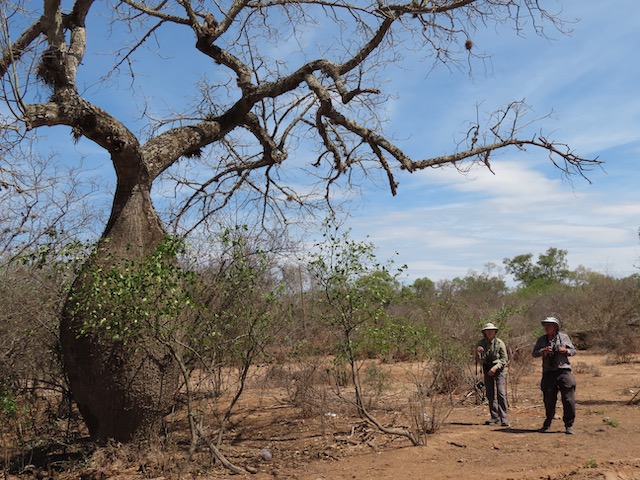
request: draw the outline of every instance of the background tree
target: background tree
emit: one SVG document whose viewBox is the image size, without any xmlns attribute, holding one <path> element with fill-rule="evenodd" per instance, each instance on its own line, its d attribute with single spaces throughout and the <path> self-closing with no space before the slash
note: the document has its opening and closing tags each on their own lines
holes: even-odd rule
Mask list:
<svg viewBox="0 0 640 480">
<path fill-rule="evenodd" d="M 518 255 L 510 259 L 506 257 L 503 261 L 507 273 L 513 275 L 514 279 L 524 288 L 544 287 L 565 282 L 571 278 L 572 273 L 568 268 L 568 263 L 566 259 L 567 250 L 558 249 L 550 246 L 544 254 L 539 254 L 536 264 L 532 262 L 533 254 L 530 253 Z"/>
<path fill-rule="evenodd" d="M 92 309 L 88 296 L 80 306 L 73 295 L 94 282 L 97 271 L 130 266 L 132 261 L 155 255 L 163 243 L 169 224 L 178 234 L 205 228 L 234 197 L 241 205 L 254 206 L 266 218 L 272 214 L 282 216 L 289 206 L 310 207 L 320 198 L 332 204 L 332 189 L 347 186 L 378 169 L 395 195 L 398 170 L 409 172 L 450 164 L 462 169 L 474 163 L 488 166 L 492 152 L 505 148 L 541 148 L 565 174 L 582 173 L 589 161 L 576 155 L 565 145 L 524 130 L 526 105 L 516 100 L 480 122 L 471 122 L 467 139 L 450 154 L 411 159 L 382 129 L 381 106 L 385 98 L 378 73 L 393 74 L 390 66 L 399 55 L 415 51 L 438 62 L 451 63 L 473 57 L 473 36 L 477 28 L 504 24 L 518 31 L 529 21 L 539 33 L 541 24 L 562 29 L 564 24 L 536 0 L 445 0 L 434 2 L 322 2 L 299 0 L 244 0 L 208 5 L 187 0 L 155 2 L 130 0 L 112 2 L 43 0 L 41 5 L 22 1 L 3 3 L 0 72 L 3 84 L 2 97 L 8 112 L 2 132 L 16 146 L 30 133 L 40 134 L 43 127 L 65 127 L 74 142 L 89 141 L 103 149 L 111 161 L 116 180 L 111 210 L 96 251 L 75 283 L 61 323 L 61 340 L 66 368 L 74 395 L 93 437 L 128 440 L 157 424 L 170 402 L 179 378 L 166 350 L 142 332 L 130 349 L 118 339 L 84 329 Z M 140 85 L 136 71 L 162 64 L 156 72 L 172 70 L 172 59 L 162 52 L 171 47 L 193 62 L 193 79 L 186 74 L 175 98 L 165 98 L 169 115 L 142 99 L 149 84 Z M 174 187 L 169 212 L 160 219 L 152 201 L 152 191 L 160 193 Z M 136 119 L 121 112 L 107 92 L 116 96 L 119 104 L 133 103 L 144 113 Z M 272 46 L 290 39 L 305 47 L 282 56 Z M 290 153 L 298 147 L 316 154 L 305 166 Z M 305 185 L 297 191 L 293 187 L 302 178 L 318 182 L 323 195 Z M 97 50 L 107 45 L 115 63 L 105 67 Z M 307 46 L 307 33 L 320 40 L 316 49 Z M 126 80 L 130 88 L 112 91 L 110 87 Z M 157 48 L 160 55 L 145 53 L 145 48 Z M 105 42 L 106 30 L 114 34 Z"/>
<path fill-rule="evenodd" d="M 97 176 L 83 170 L 81 162 L 79 166 L 64 165 L 56 155 L 44 156 L 35 151 L 35 144 L 25 138 L 25 145 L 12 145 L 7 139 L 0 148 L 0 235 L 0 261 L 4 266 L 14 261 L 22 262 L 28 256 L 30 262 L 35 262 L 38 255 L 43 266 L 53 259 L 49 256 L 82 239 L 95 238 L 97 221 L 102 212 L 92 204 L 91 196 L 103 185 Z"/>
<path fill-rule="evenodd" d="M 428 278 L 424 277 L 415 280 L 411 286 L 412 293 L 421 298 L 426 298 L 430 295 L 432 295 L 435 290 L 435 283 Z"/>
</svg>

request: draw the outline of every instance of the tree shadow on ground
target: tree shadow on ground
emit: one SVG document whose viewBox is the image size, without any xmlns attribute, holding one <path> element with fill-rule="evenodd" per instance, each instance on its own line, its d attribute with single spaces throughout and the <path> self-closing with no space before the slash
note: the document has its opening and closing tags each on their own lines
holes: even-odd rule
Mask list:
<svg viewBox="0 0 640 480">
<path fill-rule="evenodd" d="M 67 471 L 80 462 L 89 458 L 96 448 L 96 444 L 88 439 L 78 439 L 71 443 L 65 444 L 56 442 L 45 445 L 41 445 L 26 449 L 6 459 L 6 463 L 0 459 L 0 471 L 4 471 L 10 474 L 17 475 L 31 473 L 37 476 L 39 472 L 46 473 L 48 477 L 51 477 L 53 472 L 58 472 Z"/>
</svg>

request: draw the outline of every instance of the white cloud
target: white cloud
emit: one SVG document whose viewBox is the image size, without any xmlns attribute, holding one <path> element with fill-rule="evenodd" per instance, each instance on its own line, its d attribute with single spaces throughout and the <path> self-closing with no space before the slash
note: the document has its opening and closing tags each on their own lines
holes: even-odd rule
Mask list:
<svg viewBox="0 0 640 480">
<path fill-rule="evenodd" d="M 640 203 L 616 202 L 613 196 L 597 189 L 577 192 L 569 183 L 560 181 L 557 173 L 549 179 L 530 162 L 506 160 L 495 164 L 496 176 L 482 168 L 464 178 L 453 168 L 422 172 L 404 182 L 407 189 L 401 189 L 397 199 L 377 196 L 370 198 L 366 208 L 349 222 L 355 236 L 369 235 L 371 241 L 380 247 L 379 255 L 381 259 L 391 258 L 398 251 L 397 263 L 407 263 L 409 280 L 424 276 L 436 280 L 465 275 L 470 268 L 480 272 L 488 261 L 502 265 L 502 260 L 523 253 L 541 254 L 551 246 L 567 250 L 571 268 L 581 266 L 618 275 L 628 275 L 635 272 L 633 265 L 638 259 L 637 227 L 640 223 Z"/>
<path fill-rule="evenodd" d="M 640 250 L 638 231 L 640 220 L 640 96 L 637 92 L 640 64 L 636 61 L 640 2 L 627 0 L 609 9 L 600 4 L 566 3 L 566 18 L 583 17 L 571 37 L 559 36 L 552 42 L 534 37 L 506 39 L 508 34 L 481 33 L 476 43 L 492 55 L 488 76 L 480 78 L 481 68 L 475 67 L 475 79 L 438 72 L 425 79 L 418 73 L 405 72 L 398 84 L 402 97 L 392 105 L 392 126 L 409 138 L 403 146 L 413 156 L 439 155 L 453 148 L 455 134 L 466 129 L 462 121 L 474 119 L 476 101 L 482 102 L 480 109 L 491 110 L 509 100 L 527 99 L 541 116 L 553 110 L 555 119 L 546 119 L 534 127 L 552 133 L 554 139 L 567 142 L 577 153 L 606 161 L 601 169 L 596 166 L 586 173 L 591 183 L 577 176 L 568 182 L 541 151 L 530 150 L 526 155 L 511 151 L 491 161 L 495 176 L 483 167 L 463 176 L 453 168 L 430 170 L 400 177 L 399 194 L 394 198 L 377 192 L 367 195 L 367 204 L 349 223 L 357 234 L 368 235 L 380 248 L 381 259 L 399 251 L 398 261 L 409 265 L 409 280 L 424 276 L 436 279 L 465 275 L 470 268 L 480 272 L 487 261 L 501 265 L 503 258 L 527 252 L 537 255 L 552 246 L 567 249 L 570 267 L 582 266 L 620 277 L 639 272 Z"/>
</svg>

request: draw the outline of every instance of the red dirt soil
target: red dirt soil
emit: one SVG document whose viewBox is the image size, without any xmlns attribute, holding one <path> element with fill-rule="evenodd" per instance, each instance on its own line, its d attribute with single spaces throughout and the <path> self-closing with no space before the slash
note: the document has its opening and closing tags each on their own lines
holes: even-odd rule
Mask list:
<svg viewBox="0 0 640 480">
<path fill-rule="evenodd" d="M 487 426 L 488 410 L 486 404 L 476 405 L 472 398 L 458 402 L 440 429 L 426 438 L 426 445 L 414 447 L 407 439 L 385 435 L 356 417 L 348 415 L 355 410 L 333 403 L 335 408 L 320 415 L 306 415 L 289 404 L 285 389 L 259 381 L 260 372 L 246 391 L 220 450 L 235 464 L 256 472 L 245 477 L 256 480 L 287 479 L 295 480 L 410 479 L 518 480 L 559 479 L 582 480 L 640 480 L 640 404 L 630 402 L 640 387 L 640 358 L 621 364 L 610 364 L 605 356 L 579 352 L 572 360 L 577 380 L 577 416 L 574 435 L 565 435 L 562 423 L 562 407 L 559 400 L 557 416 L 548 432 L 537 432 L 545 417 L 539 389 L 540 362 L 531 358 L 533 369 L 518 380 L 518 402 L 509 408 L 511 427 Z M 190 479 L 238 479 L 244 476 L 232 474 L 218 463 L 212 465 L 207 447 L 190 461 L 183 459 L 189 437 L 186 431 L 177 431 L 188 440 L 173 451 L 150 451 L 132 455 L 122 446 L 96 452 L 87 465 L 53 475 L 58 479 L 103 480 L 109 478 L 128 480 L 185 478 Z M 390 408 L 373 412 L 387 424 L 408 423 L 406 414 Z M 391 381 L 399 380 L 406 371 L 406 364 L 381 365 L 391 373 Z M 266 461 L 261 453 L 266 448 L 272 457 Z M 397 405 L 408 402 L 397 397 Z"/>
<path fill-rule="evenodd" d="M 510 428 L 484 425 L 489 415 L 487 406 L 467 404 L 456 407 L 438 433 L 428 436 L 426 446 L 412 447 L 406 439 L 390 439 L 377 433 L 366 444 L 337 442 L 317 454 L 317 459 L 280 466 L 279 444 L 266 442 L 273 452 L 273 458 L 269 464 L 263 462 L 255 480 L 277 479 L 322 480 L 372 479 L 381 480 L 420 478 L 439 479 L 503 479 L 640 480 L 640 405 L 628 404 L 640 387 L 640 361 L 610 366 L 604 356 L 579 353 L 571 360 L 577 367 L 577 415 L 574 435 L 565 435 L 561 418 L 562 408 L 559 399 L 556 418 L 548 432 L 542 433 L 537 431 L 544 421 L 544 410 L 539 389 L 540 365 L 534 359 L 535 369 L 519 380 L 519 404 L 510 408 Z M 341 436 L 334 434 L 336 441 Z"/>
</svg>

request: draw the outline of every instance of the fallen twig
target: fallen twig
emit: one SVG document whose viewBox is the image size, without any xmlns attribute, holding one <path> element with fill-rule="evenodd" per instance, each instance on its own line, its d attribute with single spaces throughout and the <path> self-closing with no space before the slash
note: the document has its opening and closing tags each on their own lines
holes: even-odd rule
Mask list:
<svg viewBox="0 0 640 480">
<path fill-rule="evenodd" d="M 219 460 L 224 467 L 237 474 L 255 473 L 237 466 L 227 460 L 225 456 L 220 451 L 213 442 L 206 434 L 203 429 L 201 425 L 197 424 L 196 426 L 198 433 L 205 442 L 206 443 L 215 459 Z"/>
<path fill-rule="evenodd" d="M 448 441 L 447 443 L 454 446 L 461 448 L 467 448 L 467 446 L 466 445 L 451 441 Z"/>
</svg>

